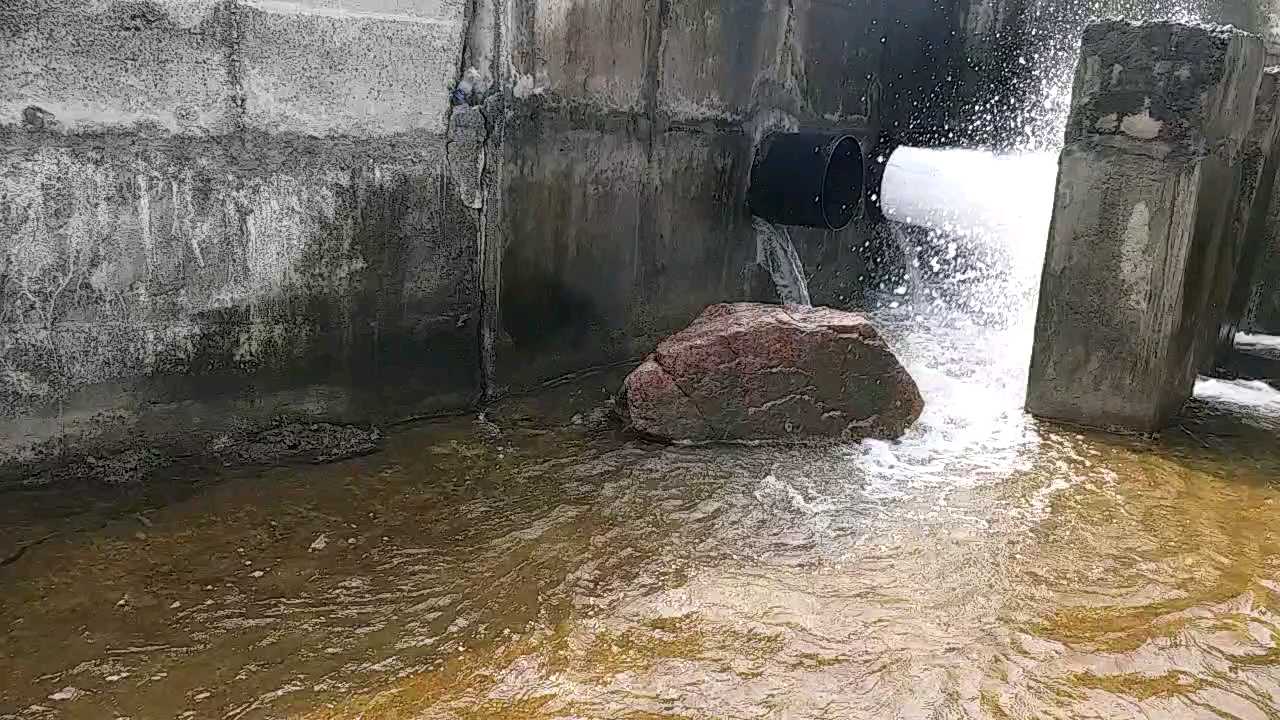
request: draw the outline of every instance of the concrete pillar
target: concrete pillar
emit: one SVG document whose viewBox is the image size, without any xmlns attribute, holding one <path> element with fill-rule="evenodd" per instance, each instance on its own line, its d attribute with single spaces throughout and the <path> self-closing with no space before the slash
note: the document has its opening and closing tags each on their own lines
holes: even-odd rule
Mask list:
<svg viewBox="0 0 1280 720">
<path fill-rule="evenodd" d="M 1275 217 L 1277 173 L 1280 168 L 1280 67 L 1272 66 L 1264 71 L 1255 107 L 1254 120 L 1243 147 L 1243 192 L 1239 195 L 1234 221 L 1243 241 L 1225 245 L 1230 249 L 1239 249 L 1235 279 L 1227 289 L 1227 310 L 1219 333 L 1216 357 L 1218 366 L 1227 362 L 1234 349 L 1234 339 L 1246 317 L 1257 289 L 1276 271 L 1276 241 L 1280 234 L 1275 224 L 1280 218 Z"/>
<path fill-rule="evenodd" d="M 1267 216 L 1263 246 L 1256 262 L 1248 307 L 1240 328 L 1249 332 L 1275 335 L 1280 334 L 1280 198 L 1273 196 Z"/>
<path fill-rule="evenodd" d="M 1256 257 L 1245 267 L 1252 267 L 1249 297 L 1239 329 L 1249 332 L 1265 334 L 1280 334 L 1280 182 L 1273 176 L 1273 190 L 1263 223 L 1260 242 Z M 1268 63 L 1280 66 L 1280 41 L 1273 35 L 1268 38 Z M 1280 174 L 1280 147 L 1272 151 L 1276 154 L 1275 172 Z"/>
<path fill-rule="evenodd" d="M 1213 301 L 1235 274 L 1222 245 L 1233 241 L 1231 218 L 1242 183 L 1241 150 L 1250 127 L 1264 62 L 1262 39 L 1232 28 L 1162 22 L 1138 23 L 1112 20 L 1092 24 L 1085 30 L 1060 168 L 1041 291 L 1026 408 L 1037 416 L 1092 426 L 1146 432 L 1163 428 L 1191 395 L 1198 370 L 1213 351 L 1224 308 Z"/>
</svg>

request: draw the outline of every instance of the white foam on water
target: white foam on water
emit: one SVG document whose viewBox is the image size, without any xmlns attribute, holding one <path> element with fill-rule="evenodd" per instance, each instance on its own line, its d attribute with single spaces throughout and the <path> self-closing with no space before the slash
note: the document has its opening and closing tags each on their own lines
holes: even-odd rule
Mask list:
<svg viewBox="0 0 1280 720">
<path fill-rule="evenodd" d="M 1280 353 L 1280 336 L 1245 333 L 1237 333 L 1235 340 L 1236 347 L 1240 349 L 1259 351 L 1269 351 L 1269 353 Z"/>
<path fill-rule="evenodd" d="M 1280 413 L 1280 391 L 1265 382 L 1254 380 L 1227 380 L 1201 377 L 1197 382 L 1195 388 L 1195 395 L 1198 399 L 1212 403 L 1229 405 L 1259 411 L 1268 415 Z"/>
</svg>

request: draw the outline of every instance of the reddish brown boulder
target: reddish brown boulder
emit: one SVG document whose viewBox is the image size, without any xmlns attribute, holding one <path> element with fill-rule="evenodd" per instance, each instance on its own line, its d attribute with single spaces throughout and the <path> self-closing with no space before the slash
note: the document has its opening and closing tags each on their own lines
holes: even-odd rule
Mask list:
<svg viewBox="0 0 1280 720">
<path fill-rule="evenodd" d="M 624 385 L 625 407 L 633 428 L 647 435 L 673 441 L 777 441 L 781 440 L 899 438 L 920 416 L 924 404 L 916 384 L 869 321 L 860 315 L 824 308 L 746 304 L 710 306 L 691 326 L 662 342 L 655 353 L 628 377 Z"/>
</svg>

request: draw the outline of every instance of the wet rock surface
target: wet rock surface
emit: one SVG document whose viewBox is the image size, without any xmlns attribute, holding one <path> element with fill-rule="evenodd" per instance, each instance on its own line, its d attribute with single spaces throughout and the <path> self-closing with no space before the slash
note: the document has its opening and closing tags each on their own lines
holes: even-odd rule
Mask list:
<svg viewBox="0 0 1280 720">
<path fill-rule="evenodd" d="M 0 488 L 14 489 L 95 485 L 114 486 L 139 485 L 178 462 L 201 465 L 210 463 L 226 467 L 261 466 L 280 464 L 326 464 L 369 454 L 381 449 L 382 432 L 376 428 L 318 422 L 289 422 L 258 432 L 235 432 L 222 435 L 197 454 L 179 456 L 161 452 L 149 447 L 135 447 L 116 454 L 88 457 L 56 465 Z"/>
<path fill-rule="evenodd" d="M 228 438 L 211 449 L 214 456 L 227 465 L 262 465 L 284 462 L 323 464 L 369 454 L 378 450 L 382 437 L 380 431 L 376 429 L 326 423 L 291 423 L 267 430 L 247 438 Z"/>
<path fill-rule="evenodd" d="M 871 323 L 861 315 L 825 308 L 747 304 L 728 304 L 709 307 L 690 327 L 667 339 L 624 383 L 625 411 L 634 430 L 663 440 L 701 442 L 730 441 L 793 441 L 900 437 L 923 412 L 923 400 L 916 384 Z"/>
</svg>

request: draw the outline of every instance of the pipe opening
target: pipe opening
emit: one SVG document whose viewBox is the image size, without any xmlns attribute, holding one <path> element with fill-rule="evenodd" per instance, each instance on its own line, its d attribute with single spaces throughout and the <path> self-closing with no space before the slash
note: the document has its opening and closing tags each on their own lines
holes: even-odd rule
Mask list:
<svg viewBox="0 0 1280 720">
<path fill-rule="evenodd" d="M 765 140 L 753 166 L 748 202 L 753 214 L 776 224 L 841 230 L 862 215 L 865 178 L 865 165 L 861 146 L 853 136 L 840 132 L 801 132 L 772 135 Z"/>
<path fill-rule="evenodd" d="M 856 140 L 846 135 L 836 143 L 827 164 L 822 194 L 824 217 L 829 228 L 834 229 L 843 229 L 861 214 L 864 176 L 864 165 L 861 150 Z"/>
</svg>

